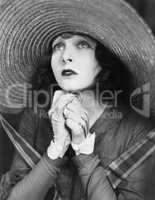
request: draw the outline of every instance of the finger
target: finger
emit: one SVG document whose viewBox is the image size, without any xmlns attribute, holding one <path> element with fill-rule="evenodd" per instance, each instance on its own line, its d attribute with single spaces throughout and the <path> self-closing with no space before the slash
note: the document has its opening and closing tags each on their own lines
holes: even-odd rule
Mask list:
<svg viewBox="0 0 155 200">
<path fill-rule="evenodd" d="M 61 96 L 65 94 L 63 90 L 58 90 L 56 91 L 55 92 L 53 98 L 52 104 L 53 106 L 53 108 L 60 97 Z M 48 112 L 48 116 L 51 117 L 51 116 L 54 111 L 55 110 L 51 107 L 49 111 Z"/>
<path fill-rule="evenodd" d="M 54 97 L 54 102 L 53 100 L 52 106 L 48 112 L 48 115 L 51 119 L 52 114 L 55 112 L 59 112 L 59 110 L 61 110 L 68 102 L 72 101 L 72 100 L 74 97 L 74 95 L 70 93 L 62 93 L 61 91 L 57 91 L 57 92 Z"/>
<path fill-rule="evenodd" d="M 62 95 L 55 104 L 54 108 L 55 107 L 59 108 L 57 109 L 62 109 L 64 106 L 70 102 L 75 98 L 73 94 L 69 93 Z"/>
<path fill-rule="evenodd" d="M 65 108 L 63 113 L 64 115 L 64 117 L 65 119 L 69 118 L 77 122 L 82 123 L 82 121 L 84 121 L 81 117 L 81 116 L 78 112 L 78 114 L 71 111 Z"/>
<path fill-rule="evenodd" d="M 83 112 L 81 113 L 77 112 L 75 113 L 74 111 L 70 110 L 66 107 L 65 107 L 63 112 L 65 120 L 67 118 L 72 118 L 73 120 L 83 124 L 84 123 L 89 124 L 89 119 L 85 113 Z"/>
<path fill-rule="evenodd" d="M 75 113 L 79 113 L 82 112 L 83 109 L 81 105 L 78 105 L 72 101 L 70 102 L 66 105 L 66 107 L 67 109 Z"/>
<path fill-rule="evenodd" d="M 64 109 L 66 112 L 67 114 L 69 111 L 74 113 L 75 115 L 79 115 L 84 119 L 82 120 L 88 121 L 89 119 L 87 112 L 82 106 L 76 107 L 76 105 L 72 102 L 68 103 L 64 108 Z"/>
<path fill-rule="evenodd" d="M 53 98 L 53 103 L 54 105 L 56 101 L 57 102 L 60 97 L 66 93 L 62 90 L 58 90 L 56 91 L 55 92 Z"/>
<path fill-rule="evenodd" d="M 81 108 L 81 112 L 78 108 L 78 110 L 72 107 L 74 105 L 71 105 L 72 103 L 68 103 L 71 104 L 69 105 L 67 104 L 64 108 L 64 118 L 71 118 L 75 120 L 76 122 L 77 120 L 82 124 L 84 123 L 80 120 L 83 120 L 85 123 L 84 127 L 85 129 L 85 133 L 87 134 L 89 130 L 89 118 L 87 113 L 85 109 Z M 72 112 L 72 116 L 71 114 Z"/>
<path fill-rule="evenodd" d="M 81 103 L 78 101 L 76 101 L 76 96 L 72 101 L 68 103 L 68 106 L 72 106 L 70 107 L 73 108 L 71 107 L 79 109 L 82 107 L 83 107 Z"/>
<path fill-rule="evenodd" d="M 81 135 L 81 134 L 83 131 L 82 127 L 75 121 L 69 118 L 68 117 L 65 121 L 66 126 L 71 130 L 72 134 L 78 136 L 76 135 Z"/>
<path fill-rule="evenodd" d="M 89 128 L 88 123 L 86 123 L 83 119 L 82 121 L 81 117 L 77 118 L 79 117 L 75 117 L 74 113 L 70 113 L 66 119 L 65 122 L 67 122 L 67 120 L 70 120 L 75 123 L 73 124 L 76 124 L 75 127 L 68 127 L 74 132 L 76 132 L 77 130 L 78 127 L 78 131 L 79 131 L 82 132 L 85 137 L 86 137 L 89 131 Z"/>
<path fill-rule="evenodd" d="M 85 122 L 83 128 L 84 126 L 85 137 L 86 137 L 89 131 L 89 118 L 85 119 L 86 118 L 81 117 L 83 120 Z"/>
</svg>

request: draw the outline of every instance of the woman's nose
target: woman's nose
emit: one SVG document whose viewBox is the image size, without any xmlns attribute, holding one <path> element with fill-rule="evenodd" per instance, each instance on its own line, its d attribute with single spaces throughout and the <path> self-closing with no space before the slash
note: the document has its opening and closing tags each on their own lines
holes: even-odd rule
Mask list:
<svg viewBox="0 0 155 200">
<path fill-rule="evenodd" d="M 63 63 L 69 63 L 73 61 L 73 59 L 71 51 L 67 49 L 65 49 L 63 53 L 62 58 Z"/>
</svg>

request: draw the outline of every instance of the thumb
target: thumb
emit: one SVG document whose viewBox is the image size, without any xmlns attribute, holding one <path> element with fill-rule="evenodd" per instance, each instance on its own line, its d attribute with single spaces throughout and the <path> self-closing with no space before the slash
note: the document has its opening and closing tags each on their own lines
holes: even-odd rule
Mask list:
<svg viewBox="0 0 155 200">
<path fill-rule="evenodd" d="M 59 90 L 55 91 L 52 103 L 54 106 L 55 104 L 59 99 L 61 96 L 65 94 L 66 93 L 62 90 Z"/>
<path fill-rule="evenodd" d="M 57 103 L 61 96 L 65 94 L 66 93 L 62 90 L 58 90 L 56 91 L 55 91 L 52 102 L 52 107 L 55 107 L 56 102 Z M 53 110 L 51 107 L 50 110 L 48 112 L 49 117 L 50 117 L 53 111 Z"/>
</svg>

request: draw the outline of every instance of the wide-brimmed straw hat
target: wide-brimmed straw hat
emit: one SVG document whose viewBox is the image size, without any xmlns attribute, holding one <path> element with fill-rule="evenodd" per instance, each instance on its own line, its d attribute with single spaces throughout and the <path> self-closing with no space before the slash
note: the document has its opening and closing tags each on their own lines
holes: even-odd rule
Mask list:
<svg viewBox="0 0 155 200">
<path fill-rule="evenodd" d="M 30 85 L 26 85 L 38 64 L 40 57 L 44 56 L 48 51 L 52 39 L 59 34 L 66 32 L 75 32 L 88 34 L 102 43 L 117 55 L 126 65 L 134 77 L 133 82 L 135 88 L 140 87 L 145 84 L 149 83 L 151 88 L 150 93 L 150 102 L 152 114 L 155 113 L 155 103 L 154 99 L 155 89 L 155 41 L 151 31 L 134 9 L 130 7 L 127 3 L 121 0 L 5 0 L 0 2 L 0 86 L 0 110 L 4 112 L 19 110 L 28 105 L 26 100 L 28 95 L 27 90 Z"/>
</svg>

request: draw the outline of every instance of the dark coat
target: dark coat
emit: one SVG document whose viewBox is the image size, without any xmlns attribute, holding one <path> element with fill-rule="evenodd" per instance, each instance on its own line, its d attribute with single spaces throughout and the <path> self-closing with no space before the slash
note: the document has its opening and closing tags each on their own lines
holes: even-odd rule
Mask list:
<svg viewBox="0 0 155 200">
<path fill-rule="evenodd" d="M 87 193 L 88 200 L 97 200 L 104 199 L 103 183 L 103 179 L 106 179 L 106 170 L 109 164 L 125 151 L 138 141 L 146 136 L 146 135 L 153 127 L 149 120 L 143 118 L 130 110 L 122 108 L 119 110 L 108 108 L 100 117 L 93 126 L 90 131 L 96 133 L 96 138 L 94 155 L 91 155 L 86 159 L 81 156 L 74 156 L 74 153 L 70 147 L 65 156 L 66 162 L 65 161 L 56 181 L 57 187 L 63 199 L 67 200 L 76 200 L 85 199 Z M 152 154 L 144 163 L 133 171 L 126 179 L 121 182 L 114 192 L 117 196 L 119 200 L 152 200 L 155 196 L 155 180 L 153 170 L 155 166 L 155 155 Z M 51 125 L 46 112 L 42 110 L 36 114 L 31 110 L 25 110 L 20 124 L 19 133 L 43 156 L 49 144 L 53 136 L 52 137 Z M 12 166 L 9 172 L 7 173 L 1 178 L 0 193 L 1 200 L 6 199 L 13 186 L 27 174 L 30 170 L 27 165 L 20 156 L 16 153 Z M 52 188 L 45 199 L 51 199 L 52 193 Z M 88 180 L 91 178 L 91 183 L 88 184 Z M 92 176 L 92 169 L 94 170 Z M 98 187 L 95 187 L 96 183 Z"/>
</svg>

